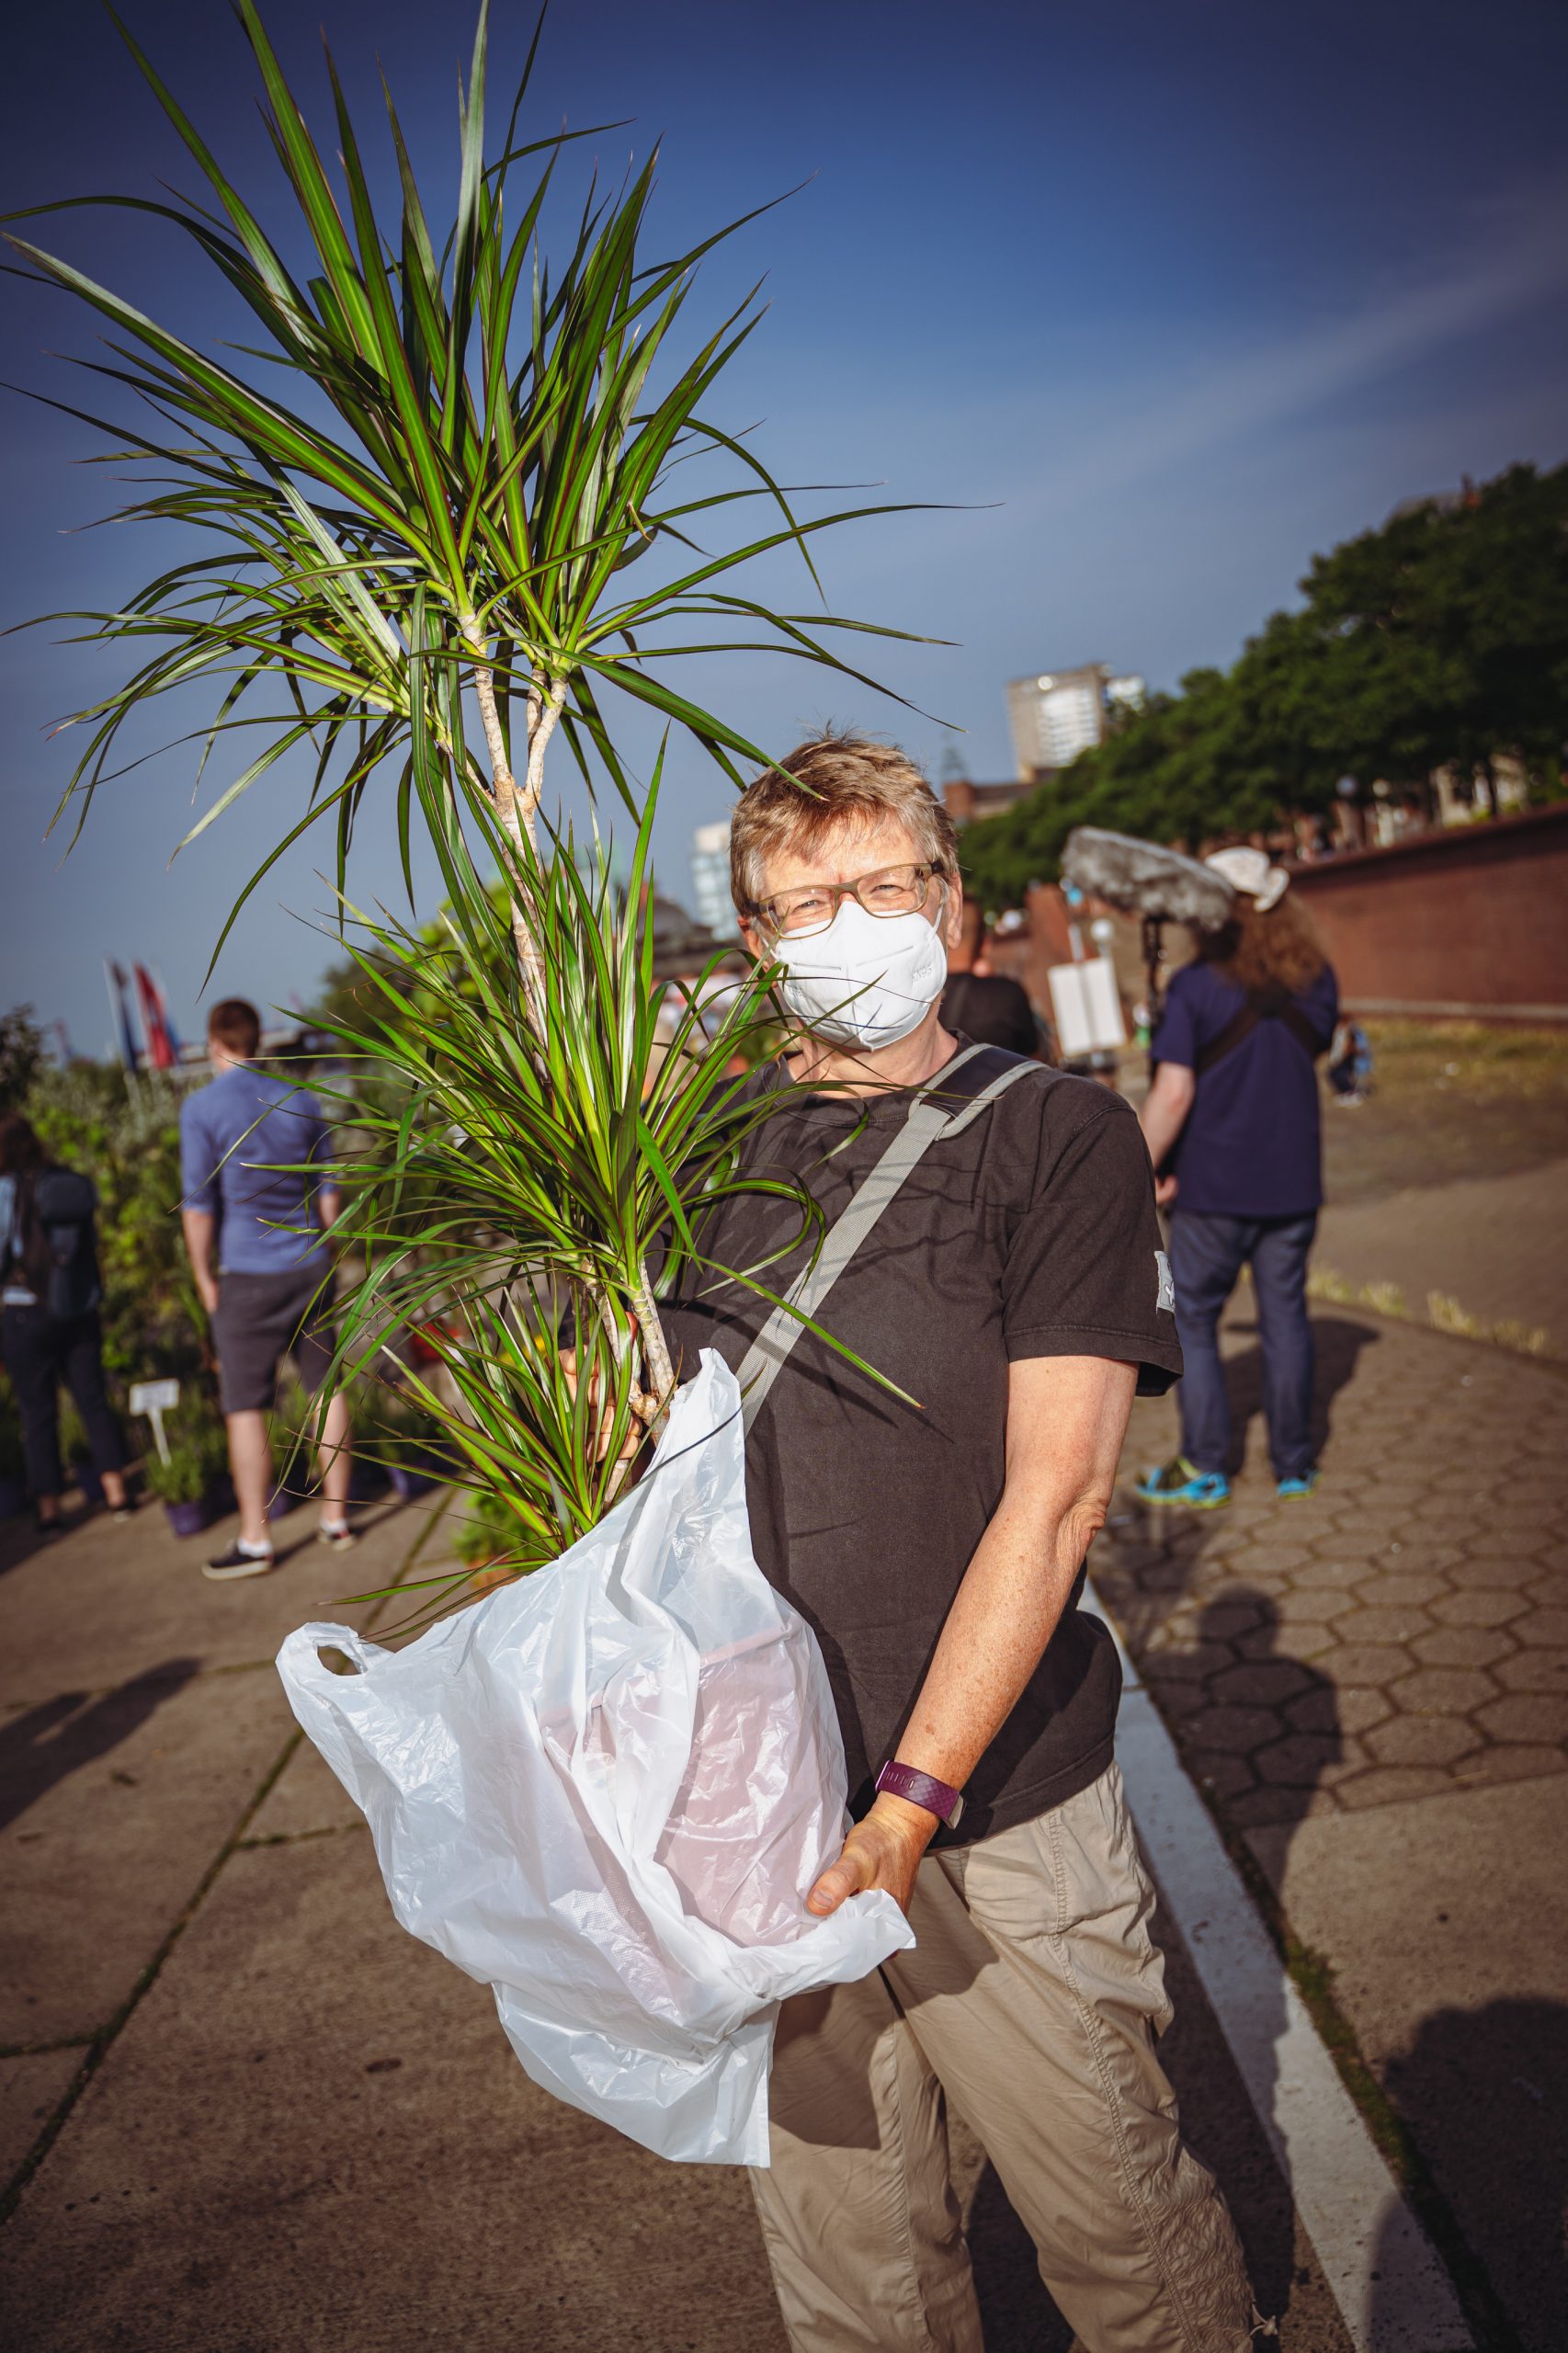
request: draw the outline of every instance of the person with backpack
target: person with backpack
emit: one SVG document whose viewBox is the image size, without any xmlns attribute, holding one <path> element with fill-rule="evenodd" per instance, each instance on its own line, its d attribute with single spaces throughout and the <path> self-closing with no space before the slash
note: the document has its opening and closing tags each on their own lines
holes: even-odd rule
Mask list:
<svg viewBox="0 0 1568 2353">
<path fill-rule="evenodd" d="M 19 1112 L 0 1117 L 0 1351 L 16 1396 L 22 1430 L 27 1473 L 40 1533 L 51 1536 L 60 1527 L 62 1480 L 59 1437 L 59 1394 L 62 1381 L 69 1388 L 80 1413 L 106 1499 L 118 1519 L 128 1518 L 131 1507 L 124 1476 L 126 1458 L 122 1433 L 106 1392 L 98 1313 L 103 1292 L 96 1240 L 97 1190 L 89 1177 L 50 1161 L 33 1127 Z"/>
<path fill-rule="evenodd" d="M 1144 1502 L 1208 1510 L 1230 1502 L 1232 1422 L 1218 1340 L 1219 1323 L 1244 1266 L 1250 1266 L 1263 1360 L 1263 1400 L 1278 1495 L 1290 1501 L 1310 1495 L 1318 1480 L 1312 1419 L 1313 1354 L 1304 1285 L 1323 1193 L 1319 1089 L 1315 1064 L 1335 1035 L 1337 982 L 1309 916 L 1290 890 L 1290 875 L 1254 847 L 1216 851 L 1206 860 L 1236 892 L 1235 915 L 1218 933 L 1201 936 L 1198 959 L 1174 974 L 1151 1051 L 1155 1074 L 1141 1117 L 1163 1204 L 1170 1208 L 1170 1258 L 1185 1372 L 1180 1385 L 1181 1453 L 1135 1483 Z"/>
</svg>

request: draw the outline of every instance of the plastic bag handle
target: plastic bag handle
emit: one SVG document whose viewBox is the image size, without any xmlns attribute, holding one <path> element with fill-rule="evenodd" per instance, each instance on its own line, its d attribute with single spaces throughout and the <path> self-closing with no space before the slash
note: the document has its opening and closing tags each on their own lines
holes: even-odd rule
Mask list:
<svg viewBox="0 0 1568 2353">
<path fill-rule="evenodd" d="M 381 1646 L 367 1642 L 356 1630 L 337 1624 L 315 1622 L 298 1629 L 287 1638 L 278 1654 L 278 1666 L 301 1684 L 312 1684 L 324 1691 L 343 1679 L 325 1665 L 319 1654 L 328 1644 L 350 1657 L 361 1673 L 368 1671 L 376 1660 L 386 1654 Z"/>
</svg>

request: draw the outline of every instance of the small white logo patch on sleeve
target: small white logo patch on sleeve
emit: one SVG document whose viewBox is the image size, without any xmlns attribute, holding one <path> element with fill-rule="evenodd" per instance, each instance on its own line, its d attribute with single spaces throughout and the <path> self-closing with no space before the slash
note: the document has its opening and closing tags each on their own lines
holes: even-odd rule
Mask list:
<svg viewBox="0 0 1568 2353">
<path fill-rule="evenodd" d="M 1157 1250 L 1155 1254 L 1157 1277 L 1157 1311 L 1174 1313 L 1176 1304 L 1175 1288 L 1168 1256 L 1164 1250 Z"/>
</svg>

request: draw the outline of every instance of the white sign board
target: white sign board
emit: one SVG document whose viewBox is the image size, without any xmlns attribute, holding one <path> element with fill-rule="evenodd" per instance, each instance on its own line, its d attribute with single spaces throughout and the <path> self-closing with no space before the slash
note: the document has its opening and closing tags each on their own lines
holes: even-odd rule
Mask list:
<svg viewBox="0 0 1568 2353">
<path fill-rule="evenodd" d="M 170 1379 L 134 1383 L 130 1390 L 130 1409 L 133 1414 L 149 1415 L 173 1410 L 178 1404 L 180 1390 L 178 1379 Z"/>
<path fill-rule="evenodd" d="M 131 1384 L 129 1401 L 131 1413 L 147 1415 L 152 1422 L 159 1455 L 165 1463 L 169 1461 L 169 1449 L 163 1424 L 164 1414 L 176 1408 L 179 1402 L 180 1383 L 177 1379 L 168 1378 L 158 1381 Z"/>
<path fill-rule="evenodd" d="M 1126 1044 L 1126 1032 L 1114 970 L 1109 959 L 1103 956 L 1051 968 L 1048 975 L 1060 1051 L 1064 1060 L 1077 1060 L 1094 1052 L 1112 1051 Z"/>
</svg>

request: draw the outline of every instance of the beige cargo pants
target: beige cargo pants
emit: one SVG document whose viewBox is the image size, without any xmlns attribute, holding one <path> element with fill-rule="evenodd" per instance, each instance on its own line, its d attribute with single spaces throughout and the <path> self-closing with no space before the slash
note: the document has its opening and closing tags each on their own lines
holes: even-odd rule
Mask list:
<svg viewBox="0 0 1568 2353">
<path fill-rule="evenodd" d="M 918 1942 L 866 1979 L 789 2001 L 780 2016 L 770 2089 L 771 2167 L 750 2176 L 793 2353 L 982 2353 L 982 2329 L 949 2161 L 946 2096 L 974 2129 L 1036 2247 L 1045 2285 L 1089 2353 L 1250 2353 L 1256 2317 L 1232 2221 L 1212 2177 L 1181 2143 L 1175 2096 L 1154 2055 L 1153 2038 L 1169 2021 L 1162 1961 L 1147 1929 L 1153 1902 L 1114 1765 L 1087 1790 L 1034 1822 L 923 1861 L 909 1914 Z"/>
</svg>

